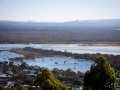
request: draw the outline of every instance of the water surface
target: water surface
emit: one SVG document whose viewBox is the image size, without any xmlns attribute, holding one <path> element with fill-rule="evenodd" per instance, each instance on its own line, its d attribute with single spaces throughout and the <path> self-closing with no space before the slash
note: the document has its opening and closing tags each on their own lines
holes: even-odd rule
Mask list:
<svg viewBox="0 0 120 90">
<path fill-rule="evenodd" d="M 33 66 L 37 65 L 38 66 L 43 67 L 47 67 L 51 69 L 51 71 L 54 67 L 55 68 L 66 70 L 69 68 L 76 72 L 78 71 L 85 72 L 90 69 L 91 64 L 93 64 L 93 63 L 92 61 L 88 61 L 83 59 L 79 60 L 73 59 L 75 58 L 63 57 L 45 57 L 43 58 L 37 58 L 33 60 L 25 60 L 21 61 L 17 60 L 13 62 L 16 64 L 21 64 L 23 61 L 27 63 L 28 65 Z M 21 57 L 21 55 L 11 52 L 4 51 L 6 52 L 2 52 L 0 55 L 0 61 L 8 61 L 8 62 L 10 61 L 9 58 L 20 57 Z M 58 64 L 55 64 L 56 63 Z"/>
<path fill-rule="evenodd" d="M 50 50 L 52 49 L 58 51 L 63 51 L 63 52 L 65 51 L 75 53 L 96 53 L 109 54 L 120 55 L 120 47 L 114 46 L 115 47 L 111 46 L 78 46 L 78 44 L 6 44 L 4 45 L 0 45 L 0 50 L 8 50 L 14 48 L 18 48 L 31 47 L 41 49 L 45 49 Z M 51 69 L 56 68 L 65 70 L 69 68 L 76 72 L 78 71 L 85 72 L 90 69 L 91 64 L 93 64 L 93 62 L 91 61 L 80 59 L 82 60 L 76 60 L 72 58 L 73 59 L 66 57 L 47 57 L 43 58 L 38 58 L 34 60 L 24 60 L 24 62 L 25 62 L 29 65 L 37 65 L 41 67 L 47 67 Z M 5 51 L 0 54 L 0 61 L 10 61 L 7 59 L 17 57 L 21 57 L 21 55 L 14 53 Z M 19 61 L 14 61 L 15 64 L 20 64 L 23 62 Z M 56 63 L 58 64 L 55 64 Z"/>
<path fill-rule="evenodd" d="M 30 45 L 24 44 L 4 44 L 6 45 L 1 45 L 0 48 L 0 50 L 8 50 L 12 48 L 18 48 L 31 47 L 35 48 L 44 49 L 51 50 L 51 49 L 59 51 L 64 51 L 62 52 L 66 51 L 74 53 L 94 53 L 109 54 L 120 55 L 120 46 L 78 46 L 78 44 L 28 44 Z"/>
</svg>

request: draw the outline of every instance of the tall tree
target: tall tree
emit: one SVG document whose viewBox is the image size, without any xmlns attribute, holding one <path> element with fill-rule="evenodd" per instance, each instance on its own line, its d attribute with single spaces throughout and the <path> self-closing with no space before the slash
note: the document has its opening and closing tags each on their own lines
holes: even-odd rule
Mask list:
<svg viewBox="0 0 120 90">
<path fill-rule="evenodd" d="M 37 78 L 34 83 L 35 83 L 36 88 L 37 86 L 41 86 L 39 87 L 43 90 L 67 90 L 67 87 L 56 79 L 54 77 L 51 72 L 48 68 L 43 68 L 42 71 L 37 74 Z"/>
<path fill-rule="evenodd" d="M 24 87 L 20 90 L 28 90 L 28 89 Z"/>
<path fill-rule="evenodd" d="M 90 71 L 87 71 L 84 76 L 84 86 L 83 90 L 115 90 L 115 87 L 114 86 L 116 81 L 115 72 L 113 68 L 112 69 L 109 63 L 106 59 L 105 57 L 101 56 L 100 56 L 96 58 L 95 63 L 91 66 Z"/>
</svg>

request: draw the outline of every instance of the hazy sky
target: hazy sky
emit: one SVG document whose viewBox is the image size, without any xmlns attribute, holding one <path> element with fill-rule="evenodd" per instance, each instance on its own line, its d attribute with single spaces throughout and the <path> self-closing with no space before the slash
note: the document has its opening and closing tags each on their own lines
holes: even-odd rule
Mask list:
<svg viewBox="0 0 120 90">
<path fill-rule="evenodd" d="M 0 20 L 31 20 L 48 22 L 53 21 L 58 22 L 78 20 L 86 20 L 103 19 L 120 19 L 120 0 L 0 0 Z"/>
</svg>

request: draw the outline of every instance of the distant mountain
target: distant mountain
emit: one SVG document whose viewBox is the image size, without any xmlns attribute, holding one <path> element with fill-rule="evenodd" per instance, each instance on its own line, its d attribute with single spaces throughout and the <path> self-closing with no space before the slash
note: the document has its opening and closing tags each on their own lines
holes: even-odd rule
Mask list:
<svg viewBox="0 0 120 90">
<path fill-rule="evenodd" d="M 92 27 L 90 26 L 95 27 L 93 26 L 102 27 L 107 26 L 108 27 L 112 27 L 110 26 L 115 27 L 120 27 L 120 19 L 101 19 L 99 20 L 85 20 L 81 21 L 77 20 L 73 21 L 61 22 L 40 22 L 32 20 L 26 21 L 16 21 L 4 20 L 0 20 L 0 23 L 4 23 L 2 22 L 7 23 L 14 23 L 12 24 L 19 23 L 19 24 L 23 23 L 26 24 L 24 23 L 29 24 L 37 24 L 38 26 L 38 24 L 46 26 L 88 26 Z"/>
<path fill-rule="evenodd" d="M 0 20 L 0 22 L 12 22 L 14 21 L 6 20 Z"/>
<path fill-rule="evenodd" d="M 98 23 L 103 22 L 119 22 L 120 24 L 120 19 L 100 19 L 98 20 L 83 20 L 79 21 L 81 20 L 70 21 L 64 22 L 67 23 L 76 23 L 87 22 L 91 22 L 89 23 L 93 22 L 95 23 L 98 22 L 96 23 L 100 22 Z"/>
<path fill-rule="evenodd" d="M 99 20 L 87 20 L 79 21 L 79 20 L 64 22 L 67 23 L 82 23 L 80 24 L 85 23 L 83 24 L 87 23 L 92 24 L 90 23 L 95 24 L 106 24 L 104 23 L 109 24 L 114 24 L 114 23 L 118 24 L 119 23 L 120 25 L 120 19 L 101 19 Z"/>
</svg>

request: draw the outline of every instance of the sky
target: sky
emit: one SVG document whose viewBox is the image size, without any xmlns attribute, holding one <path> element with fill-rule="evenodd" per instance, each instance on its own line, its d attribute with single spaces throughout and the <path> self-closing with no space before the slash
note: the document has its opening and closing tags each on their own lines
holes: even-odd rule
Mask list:
<svg viewBox="0 0 120 90">
<path fill-rule="evenodd" d="M 30 20 L 44 22 L 63 22 L 67 21 L 82 20 L 90 20 L 107 19 L 120 19 L 120 0 L 0 0 L 0 20 L 5 20 L 22 21 L 26 21 Z"/>
</svg>

